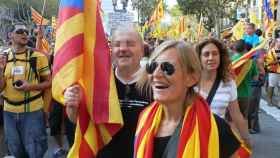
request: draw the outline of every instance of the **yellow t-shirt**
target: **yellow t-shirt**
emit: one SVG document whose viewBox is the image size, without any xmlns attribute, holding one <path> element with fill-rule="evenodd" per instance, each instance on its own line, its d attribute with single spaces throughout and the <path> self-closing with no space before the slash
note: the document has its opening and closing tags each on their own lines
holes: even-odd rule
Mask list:
<svg viewBox="0 0 280 158">
<path fill-rule="evenodd" d="M 14 62 L 12 61 L 7 63 L 4 74 L 6 86 L 3 90 L 3 95 L 11 101 L 18 102 L 25 100 L 28 98 L 32 97 L 40 93 L 40 91 L 31 91 L 27 92 L 16 90 L 13 85 L 13 82 L 19 80 L 25 80 L 29 82 L 31 84 L 38 84 L 39 80 L 35 78 L 35 74 L 32 70 L 28 61 L 19 61 L 22 60 L 29 60 L 31 56 L 32 57 L 36 57 L 37 59 L 36 65 L 37 73 L 39 77 L 46 76 L 50 74 L 50 70 L 48 65 L 48 61 L 47 57 L 43 54 L 39 52 L 34 51 L 30 57 L 31 52 L 29 49 L 26 53 L 16 54 L 15 57 L 18 60 Z M 4 111 L 13 112 L 15 113 L 32 112 L 43 108 L 43 101 L 42 97 L 40 97 L 28 103 L 20 105 L 14 105 L 10 104 L 5 101 L 4 102 Z M 8 60 L 13 60 L 13 55 L 11 51 L 8 54 Z"/>
</svg>

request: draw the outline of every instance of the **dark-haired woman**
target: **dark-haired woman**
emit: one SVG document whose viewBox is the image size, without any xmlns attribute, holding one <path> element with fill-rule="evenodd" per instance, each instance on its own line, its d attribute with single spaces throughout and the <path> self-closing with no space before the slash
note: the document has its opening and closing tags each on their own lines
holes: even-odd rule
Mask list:
<svg viewBox="0 0 280 158">
<path fill-rule="evenodd" d="M 237 129 L 241 137 L 246 143 L 250 145 L 250 141 L 247 122 L 244 119 L 240 111 L 237 99 L 237 89 L 235 81 L 231 78 L 229 70 L 230 59 L 226 48 L 223 43 L 216 39 L 210 38 L 211 39 L 206 39 L 198 44 L 196 48 L 198 54 L 201 62 L 202 68 L 202 73 L 198 88 L 197 89 L 202 96 L 207 100 L 212 112 L 218 115 L 222 118 L 225 118 L 227 110 L 233 123 Z"/>
</svg>

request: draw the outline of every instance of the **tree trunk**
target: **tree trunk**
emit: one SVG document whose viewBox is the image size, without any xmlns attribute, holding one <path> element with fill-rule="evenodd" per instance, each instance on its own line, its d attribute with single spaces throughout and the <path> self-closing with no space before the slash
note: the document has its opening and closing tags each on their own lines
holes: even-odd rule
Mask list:
<svg viewBox="0 0 280 158">
<path fill-rule="evenodd" d="M 215 30 L 218 40 L 220 38 L 221 26 L 221 20 L 216 14 L 215 17 Z"/>
</svg>

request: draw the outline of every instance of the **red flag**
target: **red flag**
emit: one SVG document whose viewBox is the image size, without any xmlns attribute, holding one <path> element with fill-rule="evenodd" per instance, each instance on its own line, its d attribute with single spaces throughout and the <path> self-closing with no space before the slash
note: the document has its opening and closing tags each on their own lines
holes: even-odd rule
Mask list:
<svg viewBox="0 0 280 158">
<path fill-rule="evenodd" d="M 55 99 L 63 103 L 63 93 L 66 88 L 76 83 L 81 84 L 83 95 L 82 100 L 80 105 L 74 144 L 69 153 L 68 157 L 73 158 L 93 158 L 101 148 L 111 140 L 112 136 L 119 130 L 123 123 L 112 69 L 108 44 L 105 35 L 99 11 L 98 0 L 61 0 L 60 5 L 58 23 L 56 37 L 55 56 L 54 60 L 52 92 Z"/>
</svg>

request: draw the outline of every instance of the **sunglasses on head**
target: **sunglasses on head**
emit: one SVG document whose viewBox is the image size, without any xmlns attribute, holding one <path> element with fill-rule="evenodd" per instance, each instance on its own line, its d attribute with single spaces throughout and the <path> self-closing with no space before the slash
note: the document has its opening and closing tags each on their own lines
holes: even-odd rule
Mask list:
<svg viewBox="0 0 280 158">
<path fill-rule="evenodd" d="M 156 69 L 158 66 L 159 64 L 160 66 L 160 68 L 166 75 L 171 76 L 173 73 L 174 75 L 175 70 L 175 66 L 172 64 L 168 62 L 164 62 L 160 63 L 155 61 L 152 62 L 147 64 L 146 67 L 146 72 L 149 74 L 153 74 Z"/>
<path fill-rule="evenodd" d="M 14 32 L 17 34 L 21 34 L 26 33 L 28 36 L 29 32 L 29 31 L 25 29 L 18 29 Z"/>
</svg>

